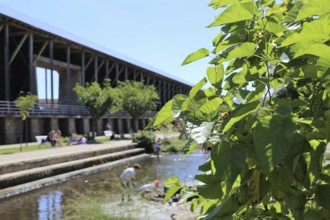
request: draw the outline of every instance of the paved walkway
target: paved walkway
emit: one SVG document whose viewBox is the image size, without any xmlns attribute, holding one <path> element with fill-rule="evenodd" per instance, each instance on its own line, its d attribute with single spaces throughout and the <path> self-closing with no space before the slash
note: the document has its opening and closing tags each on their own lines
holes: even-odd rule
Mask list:
<svg viewBox="0 0 330 220">
<path fill-rule="evenodd" d="M 0 166 L 12 162 L 16 162 L 42 158 L 51 157 L 59 157 L 63 155 L 74 154 L 82 152 L 86 152 L 91 151 L 108 148 L 115 147 L 125 147 L 133 143 L 132 140 L 114 140 L 99 144 L 91 144 L 75 145 L 59 147 L 51 148 L 44 148 L 44 145 L 42 149 L 33 151 L 15 153 L 13 154 L 0 154 Z M 15 145 L 7 145 L 6 148 L 13 147 L 20 147 L 20 143 Z M 24 143 L 23 148 L 26 147 Z"/>
</svg>

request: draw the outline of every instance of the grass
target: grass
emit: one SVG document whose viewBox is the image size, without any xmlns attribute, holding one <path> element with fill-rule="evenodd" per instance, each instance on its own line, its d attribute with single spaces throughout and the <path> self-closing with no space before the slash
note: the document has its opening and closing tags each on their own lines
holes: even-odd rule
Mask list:
<svg viewBox="0 0 330 220">
<path fill-rule="evenodd" d="M 187 141 L 186 139 L 171 138 L 166 138 L 162 140 L 161 149 L 162 147 L 162 152 L 168 152 L 175 153 L 182 152 L 185 145 Z"/>
<path fill-rule="evenodd" d="M 156 219 L 159 217 L 169 217 L 171 213 L 174 213 L 182 211 L 189 213 L 185 218 L 181 218 L 179 219 L 190 220 L 197 218 L 190 217 L 192 214 L 189 210 L 190 203 L 183 210 L 182 207 L 178 208 L 175 206 L 171 206 L 170 210 L 160 211 L 165 207 L 163 203 L 147 200 L 141 196 L 139 192 L 134 190 L 130 192 L 133 199 L 131 202 L 121 202 L 121 195 L 124 191 L 120 185 L 120 180 L 115 172 L 110 172 L 104 175 L 110 175 L 109 176 L 97 181 L 86 184 L 84 190 L 79 192 L 73 189 L 69 189 L 71 196 L 62 202 L 62 215 L 63 219 L 70 220 L 86 219 L 91 220 L 129 220 L 142 219 L 149 220 Z"/>
<path fill-rule="evenodd" d="M 13 154 L 23 152 L 35 151 L 37 150 L 49 149 L 50 144 L 48 144 L 47 148 L 45 144 L 42 144 L 39 149 L 39 145 L 37 144 L 28 144 L 27 147 L 25 143 L 22 143 L 22 152 L 20 146 L 12 148 L 10 148 L 0 149 L 0 155 L 3 154 Z M 102 136 L 98 137 L 96 137 L 97 142 L 102 143 L 109 142 L 109 138 Z M 63 143 L 64 147 L 65 147 L 67 143 L 68 142 L 64 141 L 68 139 L 64 137 L 63 139 Z"/>
<path fill-rule="evenodd" d="M 12 148 L 0 149 L 0 154 L 12 154 L 22 152 L 25 152 L 39 150 L 39 146 L 36 144 L 31 145 L 31 144 L 27 146 L 26 146 L 24 142 L 22 145 L 22 151 L 21 150 L 21 148 L 19 147 Z M 45 144 L 44 146 L 43 144 L 41 148 L 44 148 Z"/>
</svg>

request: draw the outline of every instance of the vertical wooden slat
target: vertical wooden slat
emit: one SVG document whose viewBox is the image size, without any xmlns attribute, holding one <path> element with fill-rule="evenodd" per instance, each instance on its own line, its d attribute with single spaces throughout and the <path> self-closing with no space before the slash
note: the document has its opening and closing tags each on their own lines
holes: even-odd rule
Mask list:
<svg viewBox="0 0 330 220">
<path fill-rule="evenodd" d="M 33 53 L 33 33 L 31 32 L 29 32 L 29 58 L 28 56 L 29 62 L 29 71 L 30 87 L 29 89 L 31 93 L 36 94 L 36 78 L 34 70 Z"/>
<path fill-rule="evenodd" d="M 80 85 L 84 85 L 85 83 L 85 51 L 82 51 L 81 66 L 81 76 Z"/>
<path fill-rule="evenodd" d="M 67 58 L 66 56 L 67 60 L 67 72 L 66 70 L 67 75 L 66 92 L 66 98 L 67 98 L 66 102 L 68 103 L 70 102 L 69 98 L 70 96 L 68 95 L 72 92 L 70 91 L 71 85 L 71 70 L 70 66 L 71 62 L 71 48 L 69 44 L 67 47 L 67 54 L 66 52 Z"/>
<path fill-rule="evenodd" d="M 4 67 L 5 85 L 5 99 L 8 101 L 10 101 L 10 76 L 9 71 L 10 73 L 9 58 L 9 28 L 8 24 L 5 24 L 4 37 Z"/>
<path fill-rule="evenodd" d="M 53 48 L 54 46 L 53 39 L 50 39 L 49 49 L 50 59 L 50 70 L 51 86 L 51 103 L 54 104 L 54 97 L 53 90 L 54 92 L 53 79 L 54 61 L 54 48 Z M 48 104 L 48 99 L 47 102 Z"/>
<path fill-rule="evenodd" d="M 95 55 L 94 60 L 94 76 L 95 82 L 98 82 L 98 57 L 99 56 Z"/>
</svg>

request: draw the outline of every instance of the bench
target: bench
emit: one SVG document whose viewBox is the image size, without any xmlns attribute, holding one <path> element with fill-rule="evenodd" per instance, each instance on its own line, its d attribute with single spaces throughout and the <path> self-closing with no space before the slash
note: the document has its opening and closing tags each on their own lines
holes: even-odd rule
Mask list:
<svg viewBox="0 0 330 220">
<path fill-rule="evenodd" d="M 49 144 L 51 143 L 47 141 L 47 135 L 37 135 L 39 136 L 35 136 L 35 137 L 37 141 L 37 143 L 39 147 L 39 150 L 42 144 L 46 144 L 46 148 L 48 145 Z"/>
<path fill-rule="evenodd" d="M 110 130 L 106 130 L 105 129 L 104 134 L 107 138 L 108 136 L 110 140 L 113 135 L 113 132 Z"/>
</svg>

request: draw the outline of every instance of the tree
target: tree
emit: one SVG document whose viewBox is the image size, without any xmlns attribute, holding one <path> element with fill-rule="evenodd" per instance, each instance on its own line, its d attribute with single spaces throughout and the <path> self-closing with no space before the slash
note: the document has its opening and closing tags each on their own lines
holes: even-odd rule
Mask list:
<svg viewBox="0 0 330 220">
<path fill-rule="evenodd" d="M 201 219 L 330 219 L 330 169 L 324 162 L 326 146 L 330 139 L 330 69 L 330 24 L 330 0 L 252 0 L 248 1 L 230 0 L 212 0 L 210 4 L 214 9 L 223 8 L 219 15 L 208 27 L 220 27 L 220 32 L 213 41 L 213 50 L 202 48 L 187 56 L 183 63 L 184 65 L 202 58 L 214 55 L 206 72 L 207 76 L 192 88 L 188 96 L 177 95 L 163 107 L 154 120 L 154 126 L 171 117 L 185 116 L 190 134 L 190 140 L 187 145 L 187 152 L 191 152 L 202 142 L 206 141 L 213 146 L 210 160 L 198 168 L 206 173 L 194 177 L 202 183 L 192 195 L 198 194 L 199 198 L 192 203 L 193 211 L 201 205 Z M 167 198 L 183 186 L 172 179 L 167 182 L 172 185 Z M 208 80 L 212 87 L 201 90 Z M 196 100 L 199 106 L 196 110 Z"/>
<path fill-rule="evenodd" d="M 156 102 L 159 98 L 157 91 L 153 85 L 145 86 L 142 82 L 134 81 L 130 81 L 128 80 L 123 82 L 119 82 L 118 88 L 120 92 L 119 93 L 120 106 L 121 111 L 128 113 L 132 117 L 135 124 L 137 119 L 144 114 L 149 112 L 157 108 Z"/>
<path fill-rule="evenodd" d="M 30 93 L 27 93 L 25 96 L 22 92 L 21 96 L 16 99 L 15 102 L 16 107 L 19 109 L 22 120 L 22 128 L 21 139 L 21 146 L 20 150 L 22 151 L 22 140 L 24 124 L 24 120 L 27 124 L 27 120 L 26 120 L 29 115 L 29 111 L 34 105 L 38 99 L 38 97 L 37 96 Z M 27 145 L 28 127 L 26 123 L 26 147 Z"/>
<path fill-rule="evenodd" d="M 111 109 L 114 109 L 116 105 L 114 104 L 117 97 L 117 93 L 116 89 L 111 87 L 109 79 L 105 79 L 102 88 L 97 82 L 87 83 L 85 88 L 77 83 L 73 89 L 77 95 L 79 102 L 83 103 L 87 107 L 89 108 L 92 119 L 92 139 L 95 143 L 95 136 L 96 124 L 97 120 L 101 118 L 107 111 L 111 111 Z"/>
</svg>

